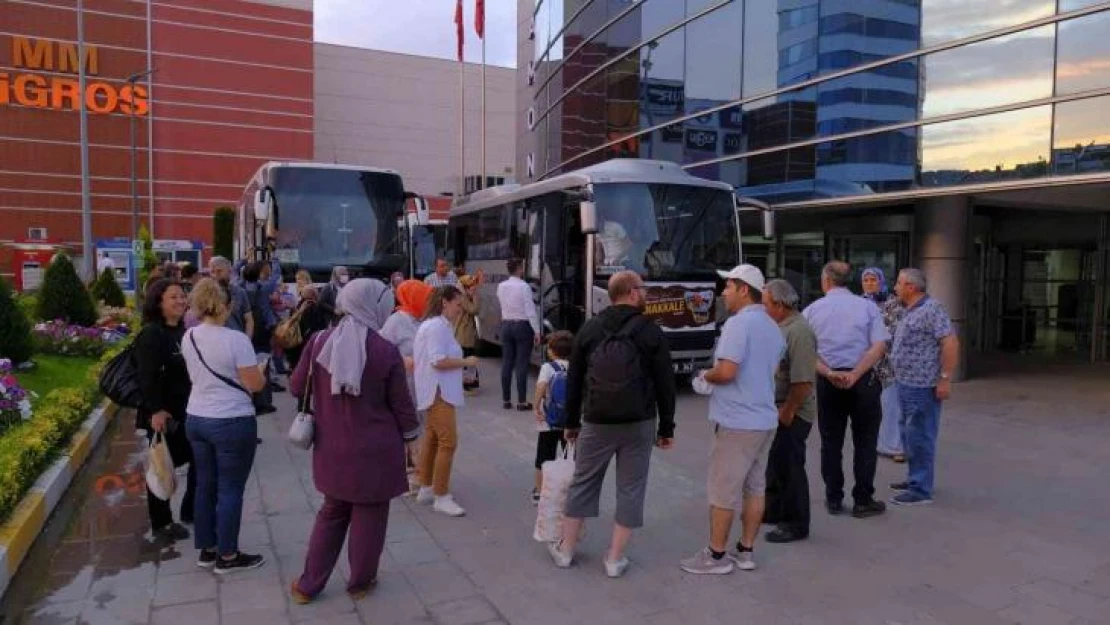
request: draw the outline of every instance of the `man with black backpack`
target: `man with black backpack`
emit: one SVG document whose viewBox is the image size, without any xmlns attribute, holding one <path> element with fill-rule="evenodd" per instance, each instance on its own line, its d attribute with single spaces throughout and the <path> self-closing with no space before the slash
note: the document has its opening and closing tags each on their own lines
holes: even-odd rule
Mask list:
<svg viewBox="0 0 1110 625">
<path fill-rule="evenodd" d="M 600 494 L 606 470 L 614 454 L 617 458 L 615 527 L 605 566 L 608 577 L 621 577 L 630 563 L 623 553 L 634 529 L 643 525 L 643 509 L 652 447 L 669 450 L 673 445 L 676 390 L 669 349 L 661 328 L 642 313 L 646 302 L 645 287 L 639 275 L 625 270 L 610 277 L 607 290 L 612 305 L 587 322 L 576 337 L 570 360 L 567 384 L 567 417 L 565 435 L 568 442 L 577 442 L 575 474 L 567 497 L 562 540 L 549 545 L 549 553 L 558 567 L 569 568 L 584 520 L 598 516 Z"/>
</svg>

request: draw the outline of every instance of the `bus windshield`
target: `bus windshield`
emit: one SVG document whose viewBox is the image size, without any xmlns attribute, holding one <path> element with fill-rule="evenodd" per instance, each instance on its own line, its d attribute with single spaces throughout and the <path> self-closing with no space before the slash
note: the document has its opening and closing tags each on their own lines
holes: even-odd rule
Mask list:
<svg viewBox="0 0 1110 625">
<path fill-rule="evenodd" d="M 730 192 L 718 189 L 681 185 L 637 183 L 595 184 L 594 191 L 598 220 L 598 275 L 605 276 L 624 270 L 636 271 L 647 281 L 693 280 L 713 281 L 717 279 L 716 270 L 734 267 L 739 261 L 733 198 Z"/>
<path fill-rule="evenodd" d="M 445 224 L 435 224 L 431 225 L 418 225 L 413 228 L 412 235 L 414 262 L 414 272 L 417 277 L 424 276 L 434 271 L 437 258 L 443 257 L 446 246 L 447 229 Z"/>
<path fill-rule="evenodd" d="M 403 206 L 403 186 L 401 178 L 395 174 L 338 169 L 283 167 L 274 172 L 272 184 L 279 217 L 275 256 L 283 262 L 313 269 L 329 268 L 338 265 L 360 266 L 383 263 L 399 263 L 400 242 L 396 223 Z"/>
</svg>

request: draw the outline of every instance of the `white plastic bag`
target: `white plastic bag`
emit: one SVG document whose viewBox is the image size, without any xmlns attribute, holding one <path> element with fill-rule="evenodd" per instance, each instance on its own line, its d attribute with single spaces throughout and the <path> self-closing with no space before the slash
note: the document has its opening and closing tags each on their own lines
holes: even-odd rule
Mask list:
<svg viewBox="0 0 1110 625">
<path fill-rule="evenodd" d="M 704 395 L 711 395 L 713 392 L 713 385 L 704 379 L 705 372 L 703 370 L 693 377 L 691 381 L 692 388 L 697 394 Z"/>
<path fill-rule="evenodd" d="M 533 537 L 537 542 L 553 542 L 561 540 L 565 506 L 570 485 L 574 475 L 575 465 L 572 448 L 568 448 L 562 457 L 546 462 L 542 465 L 543 482 L 537 509 L 537 516 Z"/>
<path fill-rule="evenodd" d="M 162 433 L 156 432 L 153 437 L 148 452 L 146 460 L 147 467 L 145 475 L 148 491 L 157 498 L 168 501 L 173 495 L 176 485 L 174 463 Z"/>
</svg>

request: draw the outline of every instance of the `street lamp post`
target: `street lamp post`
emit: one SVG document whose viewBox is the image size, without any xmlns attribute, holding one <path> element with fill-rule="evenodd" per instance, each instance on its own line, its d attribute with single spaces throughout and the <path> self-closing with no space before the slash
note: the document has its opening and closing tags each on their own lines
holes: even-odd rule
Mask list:
<svg viewBox="0 0 1110 625">
<path fill-rule="evenodd" d="M 134 105 L 136 84 L 139 80 L 152 74 L 156 70 L 152 68 L 133 74 L 127 78 L 126 82 L 131 86 L 132 105 L 130 115 L 130 162 L 132 209 L 131 229 L 132 241 L 138 240 L 139 236 L 138 227 L 138 219 L 139 207 L 137 187 L 137 116 Z"/>
</svg>

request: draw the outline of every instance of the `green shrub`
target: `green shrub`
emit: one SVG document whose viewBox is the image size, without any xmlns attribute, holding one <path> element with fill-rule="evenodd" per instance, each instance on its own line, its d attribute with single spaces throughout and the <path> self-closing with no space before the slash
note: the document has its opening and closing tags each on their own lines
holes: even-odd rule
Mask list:
<svg viewBox="0 0 1110 625">
<path fill-rule="evenodd" d="M 234 233 L 235 211 L 230 207 L 224 206 L 216 209 L 213 218 L 213 241 L 214 255 L 221 256 L 230 260 L 234 258 Z"/>
<path fill-rule="evenodd" d="M 43 283 L 38 295 L 38 318 L 44 320 L 64 320 L 73 324 L 87 327 L 95 325 L 97 318 L 92 299 L 79 277 L 70 259 L 64 255 L 57 255 L 45 272 Z"/>
<path fill-rule="evenodd" d="M 31 358 L 33 346 L 31 334 L 31 325 L 24 311 L 16 302 L 11 288 L 7 281 L 0 277 L 0 358 L 7 358 L 16 364 L 24 362 Z"/>
<path fill-rule="evenodd" d="M 0 438 L 0 523 L 4 522 L 39 476 L 69 443 L 71 436 L 76 432 L 100 399 L 97 382 L 101 368 L 126 346 L 121 342 L 107 352 L 89 371 L 88 375 L 70 387 L 53 390 L 36 403 L 33 416 L 28 420 L 9 429 Z"/>
<path fill-rule="evenodd" d="M 17 305 L 29 321 L 33 322 L 38 319 L 37 312 L 38 299 L 34 294 L 24 293 L 15 295 L 15 300 Z"/>
<path fill-rule="evenodd" d="M 145 286 L 150 274 L 159 262 L 157 257 L 153 251 L 153 244 L 151 236 L 145 224 L 140 226 L 139 237 L 143 245 L 143 251 L 138 263 L 138 281 L 136 284 L 136 306 L 141 309 L 141 300 L 142 290 Z"/>
<path fill-rule="evenodd" d="M 117 281 L 113 270 L 106 268 L 92 285 L 91 290 L 91 294 L 95 302 L 102 303 L 107 306 L 114 307 L 122 307 L 126 305 L 126 300 L 124 292 L 120 287 Z"/>
</svg>

